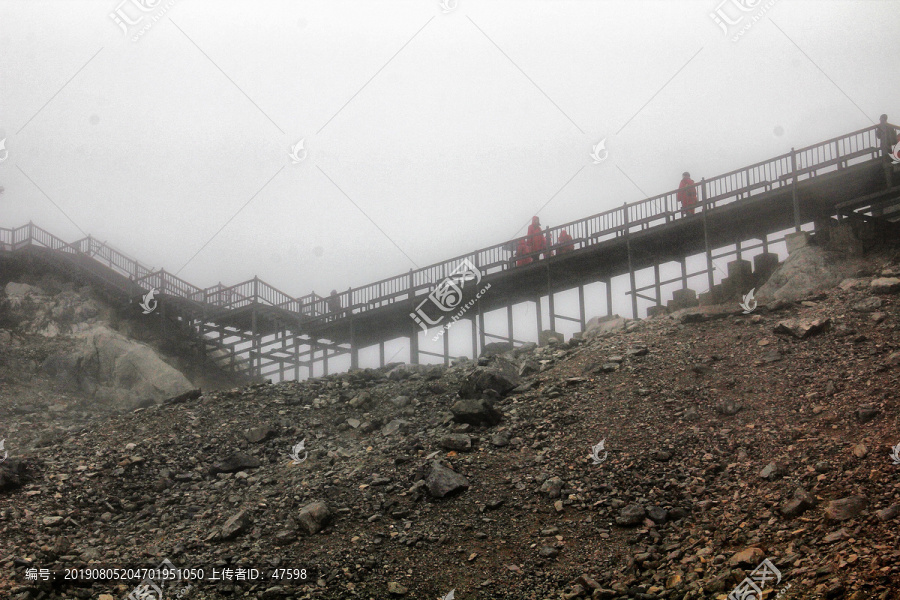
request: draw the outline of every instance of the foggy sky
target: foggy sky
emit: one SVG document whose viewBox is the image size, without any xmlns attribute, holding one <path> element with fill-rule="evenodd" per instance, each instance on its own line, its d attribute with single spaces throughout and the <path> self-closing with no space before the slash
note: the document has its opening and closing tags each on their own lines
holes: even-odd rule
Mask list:
<svg viewBox="0 0 900 600">
<path fill-rule="evenodd" d="M 729 1 L 721 7 L 731 15 L 764 13 L 735 43 L 709 17 L 721 0 L 675 1 L 460 0 L 445 14 L 439 1 L 260 1 L 142 0 L 155 9 L 143 13 L 129 0 L 0 1 L 0 132 L 10 156 L 0 164 L 0 226 L 13 227 L 32 221 L 71 242 L 89 233 L 151 267 L 164 267 L 197 285 L 233 284 L 256 275 L 293 296 L 358 286 L 520 235 L 534 213 L 551 226 L 674 189 L 685 169 L 699 180 L 875 123 L 882 112 L 900 122 L 900 47 L 896 37 L 900 1 L 743 1 L 757 8 L 742 14 Z M 109 15 L 118 8 L 136 21 L 126 36 Z M 605 137 L 609 158 L 597 165 L 590 158 L 591 147 Z M 303 138 L 307 157 L 296 165 L 287 154 Z"/>
</svg>

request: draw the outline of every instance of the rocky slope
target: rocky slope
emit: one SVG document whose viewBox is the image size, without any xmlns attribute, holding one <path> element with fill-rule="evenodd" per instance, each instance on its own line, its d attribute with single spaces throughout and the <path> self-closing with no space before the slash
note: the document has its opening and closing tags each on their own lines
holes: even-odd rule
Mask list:
<svg viewBox="0 0 900 600">
<path fill-rule="evenodd" d="M 900 442 L 900 333 L 900 267 L 896 256 L 869 265 L 831 290 L 794 302 L 779 300 L 746 316 L 735 306 L 696 309 L 638 322 L 603 321 L 603 333 L 547 347 L 491 348 L 493 356 L 447 368 L 398 365 L 276 385 L 258 385 L 176 400 L 81 426 L 33 445 L 19 440 L 53 428 L 41 414 L 19 415 L 3 425 L 9 457 L 0 470 L 0 598 L 124 598 L 137 582 L 30 582 L 24 577 L 29 567 L 53 571 L 94 562 L 110 567 L 156 566 L 166 558 L 179 568 L 212 568 L 306 569 L 306 579 L 202 582 L 168 587 L 190 598 L 428 598 L 541 600 L 551 598 L 665 599 L 724 598 L 767 557 L 782 576 L 766 583 L 766 598 L 895 598 L 900 588 L 900 551 L 896 546 L 900 493 L 900 466 L 889 455 Z"/>
<path fill-rule="evenodd" d="M 241 380 L 197 359 L 197 340 L 182 332 L 160 331 L 160 319 L 144 315 L 138 310 L 128 311 L 110 304 L 95 295 L 91 289 L 46 276 L 39 278 L 34 276 L 31 283 L 0 280 L 0 410 L 8 409 L 17 414 L 51 411 L 59 417 L 58 423 L 89 416 L 153 403 L 198 387 L 229 387 Z"/>
</svg>

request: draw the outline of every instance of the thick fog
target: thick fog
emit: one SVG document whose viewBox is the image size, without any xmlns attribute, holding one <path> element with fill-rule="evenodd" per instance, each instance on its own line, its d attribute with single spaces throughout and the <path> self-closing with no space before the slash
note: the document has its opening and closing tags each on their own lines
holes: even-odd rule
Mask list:
<svg viewBox="0 0 900 600">
<path fill-rule="evenodd" d="M 521 235 L 534 214 L 551 226 L 674 189 L 687 169 L 696 181 L 876 123 L 881 113 L 900 121 L 898 21 L 900 2 L 823 2 L 787 0 L 609 1 L 372 1 L 8 0 L 0 2 L 0 136 L 9 155 L 0 163 L 0 227 L 16 227 L 32 221 L 70 242 L 90 234 L 150 266 L 166 269 L 199 286 L 236 283 L 257 276 L 293 296 L 359 286 Z M 604 160 L 594 161 L 590 152 L 604 140 Z"/>
</svg>

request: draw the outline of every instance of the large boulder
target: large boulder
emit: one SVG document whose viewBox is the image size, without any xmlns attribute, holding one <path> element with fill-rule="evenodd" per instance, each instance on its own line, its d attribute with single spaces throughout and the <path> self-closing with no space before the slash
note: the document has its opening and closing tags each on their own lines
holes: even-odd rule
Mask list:
<svg viewBox="0 0 900 600">
<path fill-rule="evenodd" d="M 835 287 L 845 279 L 854 275 L 863 265 L 858 258 L 848 258 L 844 253 L 830 252 L 816 246 L 804 246 L 793 251 L 788 257 L 756 292 L 757 301 L 762 305 L 777 300 L 788 302 L 797 301 L 814 293 Z"/>
<path fill-rule="evenodd" d="M 477 398 L 483 395 L 486 391 L 490 390 L 501 396 L 515 388 L 521 383 L 517 365 L 500 357 L 495 357 L 488 366 L 475 367 L 465 378 L 460 387 L 459 394 L 461 398 Z"/>
<path fill-rule="evenodd" d="M 628 321 L 618 315 L 610 315 L 612 316 L 593 317 L 587 322 L 583 334 L 583 338 L 587 339 L 591 339 L 598 336 L 608 335 L 617 331 L 624 330 Z"/>
<path fill-rule="evenodd" d="M 75 347 L 69 351 L 61 351 L 49 355 L 42 365 L 45 372 L 61 382 L 72 384 L 77 382 L 81 389 L 98 399 L 118 403 L 133 403 L 149 399 L 159 401 L 179 395 L 196 388 L 181 372 L 164 361 L 151 347 L 132 340 L 104 325 L 96 325 L 74 335 Z"/>
</svg>

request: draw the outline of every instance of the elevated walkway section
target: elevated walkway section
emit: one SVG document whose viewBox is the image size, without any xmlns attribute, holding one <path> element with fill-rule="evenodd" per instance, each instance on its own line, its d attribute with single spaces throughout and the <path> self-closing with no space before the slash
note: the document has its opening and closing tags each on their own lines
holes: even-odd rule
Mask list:
<svg viewBox="0 0 900 600">
<path fill-rule="evenodd" d="M 350 353 L 352 366 L 358 366 L 358 349 L 380 344 L 392 339 L 409 337 L 412 361 L 419 361 L 417 318 L 442 323 L 490 284 L 463 318 L 473 320 L 473 355 L 485 346 L 488 336 L 513 340 L 511 307 L 517 303 L 549 299 L 552 330 L 558 317 L 584 323 L 583 286 L 605 281 L 610 308 L 610 279 L 629 274 L 633 317 L 638 318 L 640 299 L 651 310 L 663 304 L 660 287 L 671 282 L 705 274 L 712 290 L 714 249 L 756 239 L 767 252 L 768 235 L 808 223 L 820 224 L 839 219 L 900 221 L 900 165 L 894 164 L 876 136 L 876 127 L 869 127 L 696 183 L 698 202 L 691 214 L 682 210 L 675 190 L 548 229 L 551 242 L 565 229 L 572 238 L 570 252 L 560 252 L 561 244 L 551 243 L 550 254 L 512 255 L 520 239 L 508 241 L 341 293 L 336 300 L 311 294 L 295 298 L 256 278 L 235 285 L 200 288 L 162 269 L 153 270 L 90 236 L 71 244 L 32 224 L 13 229 L 0 229 L 0 258 L 22 252 L 91 282 L 122 301 L 136 303 L 151 289 L 158 290 L 159 316 L 186 322 L 203 338 L 211 356 L 232 368 L 257 376 L 300 377 L 301 367 L 312 373 L 314 365 L 340 354 Z M 576 318 L 554 314 L 553 294 L 578 288 L 581 314 Z M 484 313 L 505 308 L 510 316 L 508 336 L 489 336 L 484 332 Z M 659 281 L 658 266 L 671 261 L 682 262 L 681 278 Z M 654 285 L 637 288 L 634 273 L 652 267 L 658 273 Z M 684 258 L 705 253 L 707 269 L 687 274 Z M 449 360 L 448 336 L 444 336 L 444 361 Z M 458 278 L 461 267 L 471 272 L 468 280 Z M 521 258 L 533 258 L 531 265 L 515 266 Z M 437 293 L 445 294 L 453 288 L 456 294 L 437 300 Z M 538 311 L 538 332 L 543 329 Z"/>
</svg>

